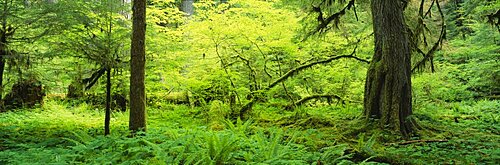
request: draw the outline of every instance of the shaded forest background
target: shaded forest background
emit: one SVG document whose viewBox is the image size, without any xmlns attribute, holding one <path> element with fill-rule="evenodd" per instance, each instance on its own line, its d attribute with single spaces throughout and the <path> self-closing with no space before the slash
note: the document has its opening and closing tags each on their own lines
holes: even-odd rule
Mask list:
<svg viewBox="0 0 500 165">
<path fill-rule="evenodd" d="M 1 61 L 3 107 L 0 116 L 0 164 L 58 163 L 63 164 L 83 163 L 88 164 L 247 164 L 251 163 L 276 164 L 365 164 L 378 163 L 401 164 L 493 164 L 500 160 L 499 139 L 500 51 L 500 2 L 474 0 L 412 1 L 405 5 L 404 16 L 408 28 L 413 29 L 411 63 L 413 116 L 420 127 L 416 135 L 405 139 L 391 131 L 368 126 L 362 116 L 364 90 L 367 70 L 374 53 L 374 36 L 369 2 L 362 1 L 281 1 L 237 0 L 221 1 L 201 0 L 197 1 L 147 0 L 146 67 L 146 85 L 148 120 L 148 134 L 128 139 L 128 117 L 130 65 L 131 7 L 129 1 L 115 0 L 58 0 L 52 1 L 2 0 Z M 110 73 L 111 115 L 111 135 L 103 136 L 102 125 L 106 103 L 106 72 Z M 339 17 L 328 24 L 321 24 L 320 15 L 329 15 L 341 12 Z M 356 4 L 347 9 L 351 2 Z"/>
</svg>

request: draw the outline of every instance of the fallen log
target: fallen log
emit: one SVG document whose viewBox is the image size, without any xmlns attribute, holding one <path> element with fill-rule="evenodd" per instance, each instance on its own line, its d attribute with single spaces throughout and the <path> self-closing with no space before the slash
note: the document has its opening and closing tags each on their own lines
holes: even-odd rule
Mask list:
<svg viewBox="0 0 500 165">
<path fill-rule="evenodd" d="M 325 98 L 329 100 L 329 104 L 331 101 L 331 99 L 336 99 L 340 101 L 343 101 L 340 96 L 332 94 L 316 94 L 318 95 L 313 95 L 307 96 L 295 102 L 290 104 L 285 107 L 286 110 L 290 110 L 297 106 L 299 106 L 313 99 L 318 99 Z"/>
<path fill-rule="evenodd" d="M 416 140 L 406 141 L 394 143 L 387 143 L 383 144 L 386 146 L 395 145 L 406 145 L 416 143 L 422 143 L 439 142 L 448 142 L 448 140 L 434 139 L 429 139 L 427 140 Z"/>
</svg>

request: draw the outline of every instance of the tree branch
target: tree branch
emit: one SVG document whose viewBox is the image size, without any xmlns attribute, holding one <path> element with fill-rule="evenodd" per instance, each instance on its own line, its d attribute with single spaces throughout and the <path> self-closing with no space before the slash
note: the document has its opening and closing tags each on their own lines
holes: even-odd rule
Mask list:
<svg viewBox="0 0 500 165">
<path fill-rule="evenodd" d="M 355 14 L 357 20 L 357 14 L 355 8 L 355 0 L 350 0 L 346 6 L 341 10 L 338 12 L 331 15 L 326 18 L 323 17 L 323 13 L 320 6 L 316 7 L 314 6 L 312 7 L 312 11 L 318 13 L 318 15 L 317 19 L 320 23 L 317 27 L 316 29 L 306 36 L 304 40 L 308 38 L 308 37 L 317 33 L 322 33 L 326 31 L 329 24 L 333 22 L 334 24 L 334 26 L 338 27 L 338 24 L 340 19 L 344 14 L 345 16 L 346 11 L 351 9 L 352 7 Z"/>
<path fill-rule="evenodd" d="M 438 41 L 436 41 L 431 49 L 425 54 L 424 58 L 417 63 L 412 69 L 411 71 L 414 72 L 418 69 L 425 67 L 425 63 L 428 61 L 430 61 L 431 68 L 431 72 L 435 72 L 435 70 L 433 62 L 434 53 L 438 50 L 439 47 L 442 43 L 446 33 L 446 28 L 444 15 L 440 6 L 439 2 L 435 2 L 441 17 L 441 30 L 440 35 Z M 422 52 L 421 49 L 420 52 Z"/>
<path fill-rule="evenodd" d="M 369 63 L 369 61 L 362 59 L 358 57 L 354 56 L 355 52 L 356 52 L 357 46 L 356 47 L 350 55 L 347 55 L 333 56 L 329 58 L 322 60 L 302 65 L 299 66 L 290 70 L 282 76 L 277 79 L 265 88 L 267 90 L 274 87 L 275 86 L 279 83 L 283 81 L 303 70 L 319 64 L 323 64 L 331 62 L 331 61 L 343 58 L 351 58 L 365 63 Z"/>
<path fill-rule="evenodd" d="M 251 92 L 261 92 L 266 91 L 274 87 L 278 84 L 286 80 L 299 72 L 303 70 L 319 64 L 323 64 L 331 62 L 331 61 L 343 58 L 352 58 L 362 62 L 369 63 L 369 61 L 360 58 L 353 55 L 355 54 L 357 49 L 357 44 L 356 46 L 351 54 L 347 55 L 334 56 L 326 59 L 302 65 L 299 66 L 290 70 L 286 73 L 274 81 L 266 87 L 261 90 Z M 251 100 L 244 105 L 240 110 L 240 116 L 243 119 L 244 114 L 249 111 L 257 100 L 252 98 L 252 100 Z"/>
</svg>

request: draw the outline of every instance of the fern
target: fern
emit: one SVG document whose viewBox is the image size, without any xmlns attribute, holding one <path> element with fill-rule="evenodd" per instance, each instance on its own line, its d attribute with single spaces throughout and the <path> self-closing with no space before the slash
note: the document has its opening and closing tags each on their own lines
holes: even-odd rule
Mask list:
<svg viewBox="0 0 500 165">
<path fill-rule="evenodd" d="M 227 119 L 222 122 L 224 122 L 224 126 L 233 133 L 239 136 L 246 137 L 247 137 L 247 135 L 251 125 L 252 125 L 253 121 L 252 119 L 247 120 L 243 122 L 242 120 L 238 118 L 236 124 L 237 125 L 233 124 L 233 123 L 231 120 Z"/>
</svg>

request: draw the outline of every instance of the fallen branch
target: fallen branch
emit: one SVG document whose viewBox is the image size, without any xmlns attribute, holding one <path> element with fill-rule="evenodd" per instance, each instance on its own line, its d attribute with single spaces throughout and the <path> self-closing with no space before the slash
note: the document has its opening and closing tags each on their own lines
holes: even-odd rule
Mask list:
<svg viewBox="0 0 500 165">
<path fill-rule="evenodd" d="M 331 99 L 336 99 L 342 101 L 341 97 L 337 95 L 331 94 L 319 94 L 317 95 L 313 95 L 307 96 L 297 101 L 286 106 L 285 109 L 290 110 L 297 106 L 299 106 L 309 101 L 310 100 L 314 99 L 327 98 L 329 101 L 329 103 Z"/>
<path fill-rule="evenodd" d="M 414 140 L 401 142 L 393 143 L 387 143 L 383 144 L 386 146 L 393 145 L 406 145 L 414 143 L 423 143 L 438 142 L 448 142 L 448 140 L 434 139 L 430 139 L 428 140 Z"/>
</svg>

